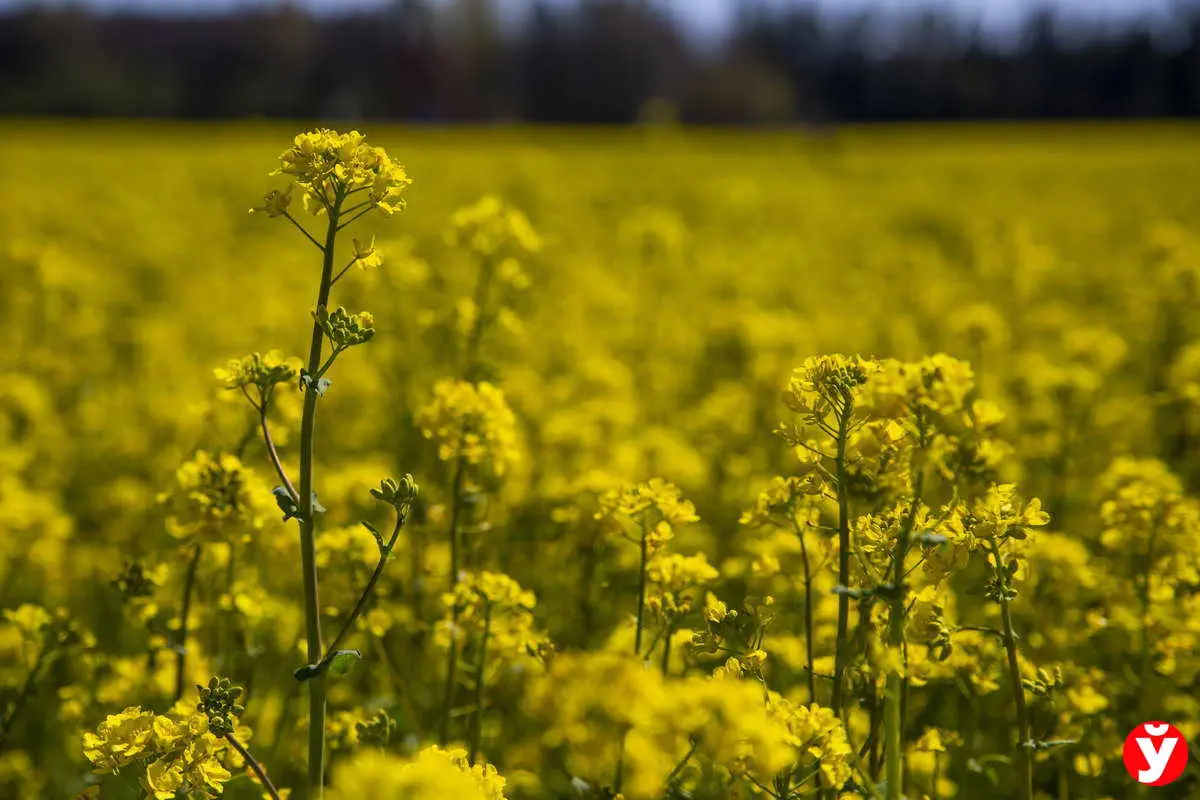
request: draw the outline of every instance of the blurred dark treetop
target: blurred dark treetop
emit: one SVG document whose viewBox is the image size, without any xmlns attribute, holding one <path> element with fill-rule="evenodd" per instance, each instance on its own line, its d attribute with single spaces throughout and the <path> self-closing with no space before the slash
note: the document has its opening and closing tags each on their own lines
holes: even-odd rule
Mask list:
<svg viewBox="0 0 1200 800">
<path fill-rule="evenodd" d="M 527 120 L 541 122 L 616 123 L 663 117 L 706 123 L 834 122 L 864 120 L 1182 117 L 1200 115 L 1200 3 L 1180 0 L 1166 36 L 1135 25 L 1083 28 L 1044 13 L 1027 16 L 1019 36 L 1004 42 L 943 13 L 915 12 L 903 17 L 862 14 L 833 23 L 802 5 L 772 12 L 746 1 L 726 36 L 718 42 L 697 40 L 644 0 L 586 0 L 579 5 L 537 4 L 521 23 L 500 23 L 487 0 L 432 4 L 423 0 L 398 0 L 380 10 L 316 16 L 295 7 L 187 17 L 37 8 L 0 12 L 0 114 L 208 118 L 274 117 L 375 118 L 439 121 Z"/>
</svg>

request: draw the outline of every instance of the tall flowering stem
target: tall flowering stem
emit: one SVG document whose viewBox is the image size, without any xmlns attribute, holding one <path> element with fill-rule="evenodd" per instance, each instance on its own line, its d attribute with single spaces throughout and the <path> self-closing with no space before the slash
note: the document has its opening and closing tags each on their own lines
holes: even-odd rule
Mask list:
<svg viewBox="0 0 1200 800">
<path fill-rule="evenodd" d="M 455 461 L 450 524 L 450 591 L 455 593 L 460 582 L 464 549 L 460 520 L 467 478 L 468 466 L 486 464 L 493 478 L 502 478 L 513 455 L 511 445 L 516 426 L 498 388 L 479 379 L 481 346 L 493 315 L 488 311 L 489 301 L 504 302 L 504 294 L 491 291 L 496 280 L 512 289 L 522 288 L 527 279 L 516 259 L 536 252 L 541 244 L 523 213 L 491 195 L 454 213 L 446 241 L 468 251 L 480 264 L 473 296 L 466 304 L 473 316 L 464 344 L 460 380 L 442 382 L 434 389 L 439 398 L 423 410 L 422 428 L 427 437 L 441 440 L 440 459 Z M 452 635 L 447 655 L 446 674 L 439 738 L 442 745 L 447 744 L 458 679 L 459 644 Z M 507 268 L 507 280 L 496 272 L 502 262 Z M 451 625 L 458 625 L 458 608 L 453 608 Z M 482 445 L 468 444 L 477 435 Z M 474 415 L 481 424 L 477 427 L 471 423 Z"/>
<path fill-rule="evenodd" d="M 849 498 L 849 471 L 855 459 L 850 452 L 851 438 L 864 422 L 855 399 L 876 365 L 863 358 L 837 354 L 807 359 L 802 367 L 795 370 L 783 394 L 784 403 L 799 419 L 800 424 L 783 425 L 776 431 L 793 447 L 805 470 L 803 483 L 808 485 L 807 492 L 831 496 L 837 501 L 838 585 L 843 591 L 849 587 L 851 559 L 851 512 Z M 845 672 L 850 653 L 849 638 L 850 594 L 839 590 L 837 627 L 831 706 L 835 713 L 841 715 L 845 702 Z M 832 444 L 834 453 L 827 452 L 828 444 Z"/>
<path fill-rule="evenodd" d="M 321 630 L 319 590 L 315 550 L 315 521 L 313 497 L 314 442 L 318 393 L 315 385 L 311 384 L 305 390 L 301 423 L 299 493 L 301 565 L 304 589 L 304 604 L 308 663 L 320 662 L 324 649 Z M 324 675 L 317 675 L 309 681 L 309 729 L 308 756 L 310 797 L 316 800 L 323 795 L 325 749 L 326 687 Z M 316 308 L 327 307 L 333 278 L 333 261 L 341 207 L 345 194 L 339 189 L 328 212 L 328 220 L 323 252 L 322 270 Z M 317 375 L 321 370 L 324 332 L 319 322 L 314 322 L 307 363 L 307 375 Z"/>
<path fill-rule="evenodd" d="M 1017 716 L 1017 762 L 1019 773 L 1018 789 L 1021 800 L 1033 800 L 1033 756 L 1030 720 L 1020 669 L 1016 638 L 1009 601 L 1014 593 L 1011 587 L 1012 574 L 1004 561 L 998 540 L 992 539 L 991 544 L 992 564 L 994 572 L 993 585 L 996 599 L 1001 608 L 1002 638 L 1007 657 L 1009 678 Z"/>
<path fill-rule="evenodd" d="M 461 578 L 461 545 L 459 528 L 462 490 L 465 468 L 464 458 L 460 456 L 456 459 L 455 474 L 452 490 L 452 503 L 449 535 L 450 541 L 450 590 L 453 594 Z M 439 732 L 439 743 L 444 746 L 448 743 L 450 723 L 454 704 L 459 653 L 457 636 L 452 636 L 448 648 L 442 714 Z M 452 625 L 458 625 L 458 608 L 457 604 L 451 609 Z"/>
<path fill-rule="evenodd" d="M 238 753 L 255 774 L 256 778 L 267 794 L 273 800 L 281 800 L 281 795 L 270 779 L 261 763 L 257 761 L 245 746 L 239 742 L 233 734 L 229 733 L 223 737 Z"/>
<path fill-rule="evenodd" d="M 462 583 L 464 554 L 462 516 L 467 509 L 466 493 L 497 485 L 516 461 L 516 419 L 499 388 L 488 382 L 476 383 L 464 380 L 443 380 L 434 386 L 434 398 L 417 412 L 417 421 L 426 437 L 438 442 L 438 459 L 454 463 L 454 479 L 451 495 L 450 541 L 451 557 L 449 589 L 452 596 Z M 449 643 L 440 732 L 442 743 L 450 739 L 450 724 L 458 679 L 458 657 L 460 650 L 456 637 L 452 636 Z M 458 624 L 460 609 L 451 608 L 449 623 L 454 626 Z"/>
<path fill-rule="evenodd" d="M 838 509 L 838 584 L 844 587 L 849 585 L 850 575 L 850 518 L 847 476 L 847 457 L 846 453 L 850 422 L 854 408 L 854 398 L 848 390 L 841 390 L 841 404 L 837 415 L 835 472 Z M 834 675 L 831 702 L 831 706 L 835 713 L 840 713 L 843 705 L 844 675 L 848 654 L 848 625 L 851 596 L 843 592 L 838 598 L 838 609 Z"/>
<path fill-rule="evenodd" d="M 804 590 L 804 619 L 805 641 L 806 677 L 810 703 L 817 703 L 815 684 L 815 667 L 814 636 L 815 626 L 813 600 L 812 568 L 804 531 L 797 523 L 793 498 L 788 510 L 789 521 L 801 548 Z"/>
<path fill-rule="evenodd" d="M 888 673 L 885 686 L 884 705 L 885 752 L 885 770 L 888 800 L 898 800 L 902 797 L 903 783 L 903 733 L 904 729 L 903 704 L 905 678 L 894 670 Z M 905 588 L 905 567 L 923 487 L 924 479 L 923 472 L 917 471 L 915 478 L 910 509 L 902 524 L 894 558 L 894 572 L 891 589 L 892 594 L 888 638 L 888 645 L 899 650 L 904 646 L 904 633 L 907 617 L 908 592 Z"/>
<path fill-rule="evenodd" d="M 186 679 L 187 640 L 189 633 L 189 624 L 190 610 L 197 570 L 203 548 L 202 544 L 198 543 L 194 545 L 185 575 L 184 581 L 180 615 L 180 624 L 176 654 L 176 668 L 174 701 L 178 702 L 184 694 Z"/>
<path fill-rule="evenodd" d="M 279 459 L 265 419 L 272 388 L 296 377 L 297 366 L 269 354 L 265 360 L 256 354 L 218 373 L 230 388 L 241 388 L 260 414 L 265 445 L 282 484 L 274 493 L 285 518 L 297 518 L 299 526 L 308 665 L 297 670 L 296 677 L 309 683 L 308 799 L 319 800 L 324 796 L 326 689 L 323 665 L 328 663 L 322 639 L 316 553 L 316 514 L 322 512 L 314 491 L 314 450 L 317 404 L 331 383 L 324 376 L 339 355 L 351 347 L 367 342 L 374 336 L 373 319 L 369 313 L 349 314 L 344 309 L 328 310 L 331 290 L 351 266 L 377 267 L 381 260 L 373 245 L 364 246 L 356 240 L 352 258 L 335 274 L 335 262 L 338 233 L 369 211 L 376 209 L 389 216 L 404 208 L 403 191 L 411 181 L 402 166 L 392 161 L 383 149 L 367 145 L 361 133 L 318 130 L 296 136 L 293 145 L 281 155 L 277 173 L 289 176 L 293 182 L 284 190 L 269 191 L 255 211 L 286 219 L 322 252 L 322 263 L 306 367 L 298 373 L 304 395 L 301 422 L 298 482 L 290 482 Z M 312 235 L 289 211 L 294 193 L 300 193 L 305 209 L 327 218 L 323 240 Z M 326 338 L 331 346 L 327 358 L 323 350 Z M 257 390 L 260 401 L 256 404 L 250 390 Z M 344 204 L 356 195 L 348 209 Z"/>
<path fill-rule="evenodd" d="M 487 651 L 492 619 L 492 603 L 486 600 L 485 605 L 483 629 L 479 637 L 478 650 L 474 683 L 475 696 L 473 722 L 470 736 L 469 763 L 474 766 L 481 743 L 484 709 Z"/>
<path fill-rule="evenodd" d="M 641 648 L 643 635 L 646 600 L 647 566 L 648 556 L 647 527 L 644 519 L 641 525 L 638 588 L 638 595 L 634 649 L 634 656 L 641 659 Z"/>
</svg>

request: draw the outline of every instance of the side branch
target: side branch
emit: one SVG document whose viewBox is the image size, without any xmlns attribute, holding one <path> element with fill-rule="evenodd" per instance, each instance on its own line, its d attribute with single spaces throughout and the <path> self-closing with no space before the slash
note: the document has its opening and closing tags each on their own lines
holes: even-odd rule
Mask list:
<svg viewBox="0 0 1200 800">
<path fill-rule="evenodd" d="M 298 670 L 295 676 L 300 680 L 307 680 L 317 676 L 324 672 L 337 654 L 342 643 L 366 608 L 390 557 L 406 519 L 402 512 L 398 512 L 396 521 L 386 544 L 381 546 L 379 559 L 366 585 L 351 612 L 319 661 Z"/>
<path fill-rule="evenodd" d="M 267 775 L 261 764 L 252 756 L 247 748 L 243 745 L 231 734 L 226 734 L 224 738 L 239 754 L 255 774 L 259 782 L 273 800 L 280 800 L 280 794 Z"/>
</svg>

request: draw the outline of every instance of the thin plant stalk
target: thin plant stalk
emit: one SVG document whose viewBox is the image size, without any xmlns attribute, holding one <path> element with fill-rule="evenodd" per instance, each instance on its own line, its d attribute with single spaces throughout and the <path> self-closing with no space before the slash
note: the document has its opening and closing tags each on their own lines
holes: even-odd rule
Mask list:
<svg viewBox="0 0 1200 800">
<path fill-rule="evenodd" d="M 634 646 L 633 650 L 635 657 L 640 659 L 644 626 L 645 601 L 647 577 L 646 568 L 648 553 L 647 533 L 647 522 L 642 519 L 641 524 L 638 597 Z M 622 735 L 614 785 L 615 792 L 620 793 L 623 781 L 626 736 Z"/>
<path fill-rule="evenodd" d="M 647 537 L 647 526 L 644 520 L 641 526 L 639 571 L 638 590 L 638 599 L 634 651 L 635 656 L 640 658 L 643 635 L 646 599 L 647 567 L 648 550 Z"/>
<path fill-rule="evenodd" d="M 661 660 L 661 673 L 664 678 L 668 676 L 670 666 L 671 648 L 671 642 L 673 631 L 673 626 L 668 622 L 666 629 L 663 644 L 663 650 Z"/>
<path fill-rule="evenodd" d="M 818 703 L 815 688 L 814 617 L 811 566 L 803 531 L 796 522 L 793 509 L 789 509 L 789 515 L 794 532 L 800 544 L 803 569 L 804 597 L 804 620 L 806 655 L 807 686 L 809 694 L 809 703 Z"/>
<path fill-rule="evenodd" d="M 261 786 L 265 789 L 268 795 L 274 800 L 280 800 L 280 794 L 267 775 L 265 770 L 262 766 L 240 742 L 231 734 L 227 734 L 223 737 L 239 754 L 254 773 Z"/>
<path fill-rule="evenodd" d="M 838 582 L 841 587 L 849 586 L 850 551 L 850 537 L 849 500 L 846 474 L 847 468 L 846 452 L 850 421 L 853 411 L 853 398 L 847 391 L 843 396 L 843 405 L 838 416 L 835 465 L 836 487 L 838 507 L 838 543 L 839 547 Z M 838 595 L 838 609 L 835 660 L 831 704 L 833 712 L 840 716 L 843 704 L 844 674 L 848 657 L 847 646 L 850 603 L 850 596 L 844 592 Z"/>
<path fill-rule="evenodd" d="M 314 442 L 318 394 L 314 385 L 305 389 L 301 423 L 299 491 L 299 517 L 308 663 L 317 663 L 322 659 L 324 650 L 321 632 L 320 607 L 315 545 L 315 516 L 313 500 Z M 308 756 L 308 780 L 309 800 L 319 800 L 323 797 L 325 753 L 326 686 L 324 675 L 318 674 L 308 681 L 310 701 Z M 333 263 L 339 214 L 344 193 L 339 189 L 333 203 L 328 209 L 328 222 L 323 251 L 322 271 L 316 308 L 328 306 L 333 274 Z M 323 331 L 319 323 L 314 321 L 306 372 L 315 377 L 322 368 Z"/>
<path fill-rule="evenodd" d="M 490 633 L 492 613 L 492 604 L 488 601 L 485 606 L 484 626 L 479 640 L 474 689 L 475 691 L 473 721 L 469 747 L 469 763 L 474 767 L 481 742 L 484 709 L 487 649 Z"/>
<path fill-rule="evenodd" d="M 901 800 L 903 789 L 903 711 L 904 679 L 893 671 L 887 675 L 884 700 L 885 758 L 885 774 L 888 800 Z M 919 469 L 916 474 L 910 509 L 902 524 L 896 550 L 888 636 L 890 648 L 901 649 L 904 639 L 907 593 L 904 588 L 905 564 L 918 509 L 923 491 L 924 474 Z"/>
<path fill-rule="evenodd" d="M 377 584 L 387 564 L 405 521 L 405 515 L 399 511 L 388 541 L 382 548 L 376 565 L 368 581 L 351 612 L 326 650 L 325 654 L 317 664 L 317 670 L 323 672 L 329 665 L 337 654 L 340 646 L 366 608 L 372 598 Z"/>
<path fill-rule="evenodd" d="M 1030 720 L 1021 678 L 1016 639 L 1009 602 L 1002 592 L 1000 600 L 1003 640 L 1008 661 L 1010 685 L 1013 695 L 1017 719 L 1017 737 L 1018 797 L 1022 800 L 1033 800 L 1033 756 L 1030 744 Z M 1007 585 L 1007 578 L 1001 563 L 1001 556 L 998 544 L 994 539 L 991 544 L 996 575 Z"/>
<path fill-rule="evenodd" d="M 37 680 L 44 666 L 53 660 L 53 648 L 47 643 L 40 649 L 33 665 L 16 697 L 11 704 L 7 713 L 0 721 L 0 751 L 2 751 L 12 730 L 14 722 L 25 705 L 34 693 Z"/>
<path fill-rule="evenodd" d="M 457 628 L 459 609 L 456 602 L 451 609 L 451 630 L 448 652 L 441 723 L 439 731 L 439 741 L 443 746 L 448 743 L 450 726 L 457 680 L 458 652 Z M 450 539 L 450 589 L 452 594 L 460 581 L 460 542 L 459 527 L 461 503 L 461 494 L 465 471 L 465 461 L 460 455 L 456 463 L 452 494 L 452 505 L 449 535 Z"/>
<path fill-rule="evenodd" d="M 202 545 L 198 542 L 194 547 L 185 575 L 184 581 L 180 615 L 180 626 L 176 651 L 176 667 L 175 684 L 173 700 L 177 702 L 181 699 L 185 691 L 186 679 L 187 642 L 189 632 L 189 620 L 191 604 L 199 561 L 202 553 Z"/>
<path fill-rule="evenodd" d="M 1161 521 L 1161 513 L 1156 515 L 1152 523 L 1148 537 L 1144 568 L 1138 588 L 1141 608 L 1139 679 L 1137 693 L 1137 709 L 1145 717 L 1146 708 L 1147 687 L 1150 679 L 1152 662 L 1152 648 L 1149 615 L 1151 603 L 1151 584 L 1156 554 L 1156 540 Z"/>
</svg>

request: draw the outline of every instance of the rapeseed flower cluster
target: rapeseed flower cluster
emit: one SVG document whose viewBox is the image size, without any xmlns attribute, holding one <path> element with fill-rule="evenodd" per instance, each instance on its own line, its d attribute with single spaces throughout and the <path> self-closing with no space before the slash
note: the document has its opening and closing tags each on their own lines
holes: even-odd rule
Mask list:
<svg viewBox="0 0 1200 800">
<path fill-rule="evenodd" d="M 438 458 L 444 461 L 462 460 L 480 469 L 484 474 L 499 478 L 504 476 L 520 458 L 515 415 L 508 405 L 500 388 L 488 382 L 474 383 L 466 381 L 441 380 L 434 386 L 432 399 L 417 411 L 417 421 L 425 437 L 437 443 Z"/>
</svg>

